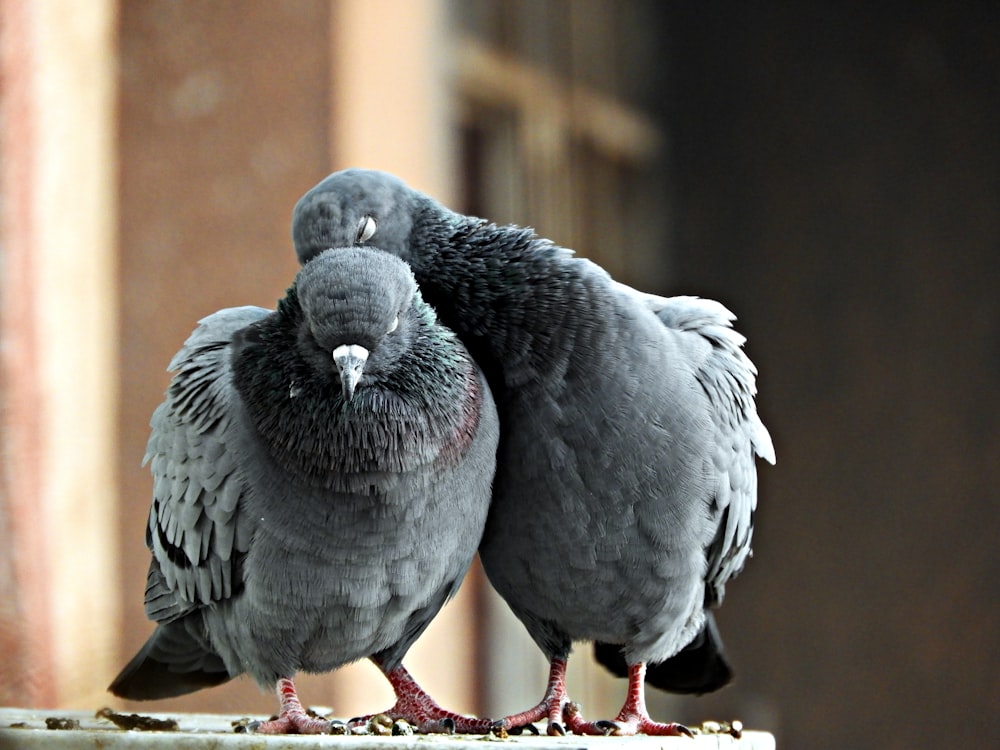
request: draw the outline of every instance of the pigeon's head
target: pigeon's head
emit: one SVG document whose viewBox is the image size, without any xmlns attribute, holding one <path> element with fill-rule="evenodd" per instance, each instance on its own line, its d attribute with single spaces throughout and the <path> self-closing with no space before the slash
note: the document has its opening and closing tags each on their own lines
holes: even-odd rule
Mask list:
<svg viewBox="0 0 1000 750">
<path fill-rule="evenodd" d="M 305 263 L 327 249 L 369 245 L 379 248 L 407 260 L 409 238 L 413 221 L 413 208 L 420 195 L 395 176 L 384 172 L 360 169 L 348 169 L 331 174 L 306 193 L 294 207 L 292 223 L 292 236 L 299 262 Z"/>
<path fill-rule="evenodd" d="M 299 333 L 300 352 L 321 378 L 336 373 L 345 400 L 352 400 L 357 389 L 388 371 L 408 347 L 419 323 L 413 302 L 417 296 L 417 286 L 409 266 L 397 257 L 373 248 L 340 248 L 324 251 L 305 264 L 296 278 L 295 289 L 302 312 L 302 327 Z"/>
</svg>

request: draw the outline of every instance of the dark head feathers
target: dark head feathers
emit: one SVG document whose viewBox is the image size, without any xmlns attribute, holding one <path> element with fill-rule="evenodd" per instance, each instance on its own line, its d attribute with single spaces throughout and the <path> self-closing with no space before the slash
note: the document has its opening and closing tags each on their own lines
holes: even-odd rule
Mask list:
<svg viewBox="0 0 1000 750">
<path fill-rule="evenodd" d="M 358 344 L 371 349 L 377 340 L 397 326 L 399 316 L 411 306 L 418 289 L 410 268 L 397 257 L 373 248 L 342 248 L 324 251 L 305 264 L 296 278 L 294 289 L 306 323 L 319 345 L 330 350 L 343 343 Z"/>
<path fill-rule="evenodd" d="M 305 263 L 327 249 L 370 244 L 406 259 L 404 252 L 413 224 L 413 204 L 420 195 L 409 188 L 403 181 L 388 173 L 359 169 L 348 169 L 330 175 L 306 193 L 297 203 L 293 211 L 292 237 L 299 261 Z"/>
</svg>

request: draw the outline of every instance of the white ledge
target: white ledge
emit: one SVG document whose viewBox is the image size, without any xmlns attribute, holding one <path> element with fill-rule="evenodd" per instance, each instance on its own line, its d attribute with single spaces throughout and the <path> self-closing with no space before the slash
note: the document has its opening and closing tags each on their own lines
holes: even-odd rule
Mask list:
<svg viewBox="0 0 1000 750">
<path fill-rule="evenodd" d="M 177 729 L 162 731 L 124 730 L 90 712 L 10 708 L 0 707 L 0 748 L 18 748 L 91 749 L 110 750 L 146 748 L 192 750 L 211 750 L 233 748 L 251 748 L 263 750 L 290 748 L 297 750 L 336 746 L 351 750 L 430 750 L 433 744 L 447 750 L 484 750 L 484 743 L 510 746 L 510 750 L 590 750 L 595 747 L 604 750 L 699 750 L 732 748 L 736 750 L 775 750 L 775 739 L 770 733 L 745 730 L 739 739 L 728 734 L 699 733 L 694 737 L 553 737 L 524 734 L 501 739 L 493 736 L 463 735 L 426 735 L 394 736 L 357 735 L 325 736 L 273 736 L 240 734 L 234 731 L 234 723 L 246 717 L 199 714 L 141 714 L 152 719 L 176 722 Z M 46 725 L 64 720 L 76 728 L 54 729 Z"/>
</svg>

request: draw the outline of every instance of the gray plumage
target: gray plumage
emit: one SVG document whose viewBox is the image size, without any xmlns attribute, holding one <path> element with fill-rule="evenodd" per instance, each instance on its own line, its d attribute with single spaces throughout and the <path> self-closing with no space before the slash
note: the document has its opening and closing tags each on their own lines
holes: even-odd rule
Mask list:
<svg viewBox="0 0 1000 750">
<path fill-rule="evenodd" d="M 153 412 L 147 457 L 155 482 L 146 539 L 152 555 L 145 596 L 146 614 L 158 624 L 148 642 L 111 685 L 111 692 L 128 699 L 163 698 L 223 682 L 245 671 L 263 687 L 301 671 L 323 672 L 371 655 L 385 672 L 397 667 L 409 647 L 461 583 L 481 537 L 489 503 L 498 435 L 497 414 L 484 378 L 454 334 L 442 327 L 421 297 L 408 266 L 395 257 L 377 250 L 356 248 L 320 254 L 303 267 L 275 312 L 255 307 L 226 309 L 204 318 L 169 365 L 174 374 L 165 401 Z"/>
<path fill-rule="evenodd" d="M 756 369 L 742 351 L 743 338 L 730 327 L 734 316 L 719 303 L 697 298 L 649 296 L 612 280 L 601 268 L 523 229 L 460 215 L 384 173 L 350 170 L 329 176 L 298 201 L 293 220 L 293 239 L 301 262 L 332 246 L 369 240 L 409 262 L 426 298 L 469 348 L 488 376 L 500 413 L 502 429 L 493 504 L 480 552 L 488 577 L 550 660 L 566 660 L 574 640 L 596 641 L 600 660 L 622 675 L 626 665 L 651 663 L 650 682 L 676 691 L 705 692 L 729 681 L 729 669 L 708 610 L 722 602 L 727 581 L 741 569 L 750 551 L 757 486 L 755 455 L 774 462 L 773 446 L 754 404 Z"/>
</svg>

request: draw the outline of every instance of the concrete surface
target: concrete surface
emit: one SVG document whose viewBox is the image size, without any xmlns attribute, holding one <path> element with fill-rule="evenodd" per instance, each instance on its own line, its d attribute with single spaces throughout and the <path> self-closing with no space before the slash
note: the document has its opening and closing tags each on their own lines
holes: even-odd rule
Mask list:
<svg viewBox="0 0 1000 750">
<path fill-rule="evenodd" d="M 506 746 L 511 750 L 623 750 L 700 750 L 730 748 L 741 750 L 776 750 L 773 735 L 757 731 L 743 731 L 740 739 L 721 733 L 699 733 L 693 739 L 684 737 L 557 737 L 522 735 L 504 738 L 470 735 L 458 736 L 434 735 L 387 736 L 365 735 L 330 736 L 267 736 L 236 733 L 233 725 L 246 717 L 205 714 L 143 714 L 142 718 L 175 723 L 177 728 L 164 731 L 123 730 L 109 720 L 88 712 L 7 708 L 0 708 L 0 746 L 1 750 L 30 748 L 121 750 L 125 748 L 199 750 L 211 750 L 229 748 L 251 748 L 262 750 L 289 748 L 296 750 L 335 746 L 348 750 L 432 750 L 433 746 L 446 750 L 483 750 L 487 746 Z M 68 725 L 74 728 L 50 728 L 46 725 Z"/>
</svg>

